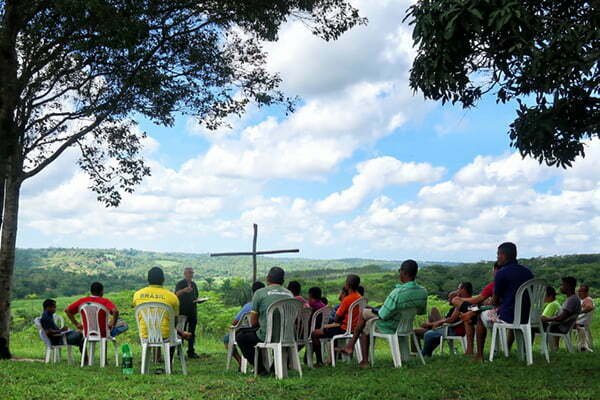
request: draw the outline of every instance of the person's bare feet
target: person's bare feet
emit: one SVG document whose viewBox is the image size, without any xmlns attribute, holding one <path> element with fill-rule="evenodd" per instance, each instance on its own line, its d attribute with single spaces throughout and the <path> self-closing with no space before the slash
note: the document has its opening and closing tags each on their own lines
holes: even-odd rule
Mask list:
<svg viewBox="0 0 600 400">
<path fill-rule="evenodd" d="M 473 362 L 483 362 L 483 356 L 478 354 L 475 354 L 472 359 Z"/>
<path fill-rule="evenodd" d="M 370 367 L 370 366 L 369 362 L 365 361 L 363 361 L 359 363 L 359 367 L 362 369 L 366 369 Z"/>
</svg>

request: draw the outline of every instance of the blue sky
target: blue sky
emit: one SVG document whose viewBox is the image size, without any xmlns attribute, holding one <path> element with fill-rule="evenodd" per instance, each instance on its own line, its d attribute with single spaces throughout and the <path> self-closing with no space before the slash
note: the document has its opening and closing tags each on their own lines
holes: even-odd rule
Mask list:
<svg viewBox="0 0 600 400">
<path fill-rule="evenodd" d="M 231 128 L 208 132 L 189 116 L 178 116 L 174 127 L 161 127 L 139 119 L 139 129 L 149 134 L 144 153 L 153 173 L 116 209 L 105 209 L 88 189 L 88 179 L 76 168 L 77 153 L 69 152 L 24 187 L 18 243 L 19 247 L 109 247 L 172 251 L 201 252 L 246 249 L 250 246 L 252 223 L 260 224 L 259 247 L 300 247 L 302 257 L 334 258 L 353 257 L 462 261 L 494 258 L 496 245 L 505 240 L 516 241 L 523 256 L 600 252 L 600 152 L 598 141 L 588 143 L 587 157 L 567 171 L 546 167 L 514 153 L 506 133 L 515 113 L 513 104 L 501 105 L 488 95 L 473 110 L 427 101 L 408 88 L 408 71 L 414 54 L 409 27 L 401 23 L 408 1 L 355 2 L 371 23 L 353 30 L 336 42 L 326 43 L 312 36 L 301 24 L 291 21 L 282 28 L 279 42 L 264 44 L 269 54 L 269 68 L 282 74 L 284 92 L 302 97 L 296 112 L 288 117 L 275 107 L 260 111 L 250 105 L 242 119 L 230 119 Z"/>
</svg>

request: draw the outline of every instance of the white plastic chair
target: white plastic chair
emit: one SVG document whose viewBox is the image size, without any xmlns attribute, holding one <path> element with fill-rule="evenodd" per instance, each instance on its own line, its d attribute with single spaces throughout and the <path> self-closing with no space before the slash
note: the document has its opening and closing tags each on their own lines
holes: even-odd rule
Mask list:
<svg viewBox="0 0 600 400">
<path fill-rule="evenodd" d="M 421 350 L 420 345 L 413 328 L 415 316 L 417 312 L 417 308 L 408 308 L 401 311 L 401 318 L 399 322 L 395 333 L 391 334 L 382 333 L 377 331 L 377 324 L 375 320 L 371 325 L 370 332 L 370 339 L 369 350 L 370 362 L 372 366 L 374 365 L 375 357 L 374 358 L 375 342 L 376 338 L 380 338 L 387 339 L 392 355 L 393 363 L 395 368 L 398 368 L 402 366 L 402 357 L 399 339 L 401 337 L 407 338 L 408 342 L 412 339 L 422 364 L 425 365 L 425 361 Z"/>
<path fill-rule="evenodd" d="M 325 325 L 327 316 L 331 313 L 331 307 L 322 307 L 322 308 L 314 312 L 311 317 L 309 333 L 308 340 L 306 344 L 306 350 L 307 364 L 308 368 L 313 368 L 314 364 L 313 357 L 313 345 L 311 335 L 316 329 L 322 329 L 323 325 Z"/>
<path fill-rule="evenodd" d="M 593 317 L 595 309 L 586 314 L 580 314 L 578 318 L 579 322 L 583 318 L 583 325 L 576 323 L 573 333 L 577 333 L 578 337 L 578 350 L 584 349 L 589 352 L 593 352 L 593 337 L 591 333 L 591 324 Z"/>
<path fill-rule="evenodd" d="M 158 348 L 162 349 L 165 366 L 165 374 L 172 374 L 170 351 L 171 347 L 176 347 L 181 362 L 183 375 L 187 375 L 187 369 L 185 356 L 182 350 L 182 341 L 178 336 L 175 327 L 175 314 L 173 309 L 169 306 L 163 303 L 153 302 L 149 302 L 137 306 L 135 309 L 135 315 L 139 333 L 142 350 L 142 357 L 141 374 L 149 373 L 149 364 L 148 359 L 149 357 L 148 348 Z M 169 322 L 169 338 L 163 338 L 161 327 L 164 318 L 168 318 Z M 140 321 L 142 320 L 146 327 L 147 337 L 141 337 Z"/>
<path fill-rule="evenodd" d="M 108 341 L 112 342 L 114 346 L 115 360 L 115 365 L 118 366 L 119 360 L 119 356 L 118 347 L 116 339 L 110 336 L 110 332 L 109 323 L 110 313 L 107 308 L 100 304 L 92 302 L 83 303 L 79 308 L 79 312 L 82 316 L 82 322 L 85 321 L 84 330 L 84 338 L 80 366 L 83 367 L 85 363 L 85 355 L 87 349 L 88 357 L 88 364 L 90 367 L 93 363 L 96 343 L 100 344 L 100 368 L 106 365 Z M 104 312 L 105 317 L 101 320 L 100 315 L 100 311 Z M 102 327 L 104 327 L 105 337 L 101 336 Z"/>
<path fill-rule="evenodd" d="M 273 351 L 273 360 L 275 367 L 275 372 L 277 379 L 283 379 L 287 374 L 287 360 L 284 360 L 284 349 L 287 349 L 287 353 L 291 356 L 293 369 L 297 370 L 302 378 L 302 372 L 298 350 L 296 341 L 295 322 L 303 306 L 302 302 L 296 299 L 291 298 L 276 301 L 269 306 L 267 310 L 267 321 L 265 341 L 257 344 L 255 348 L 254 369 L 256 376 L 258 373 L 258 358 L 261 350 L 269 351 Z M 279 333 L 278 337 L 274 337 L 274 333 L 275 323 L 278 323 L 277 330 Z M 274 321 L 274 315 L 278 315 L 278 320 Z"/>
<path fill-rule="evenodd" d="M 335 368 L 336 361 L 335 346 L 335 342 L 341 340 L 348 340 L 352 338 L 354 331 L 353 321 L 357 312 L 360 317 L 367 303 L 367 298 L 361 297 L 351 304 L 348 310 L 348 321 L 346 331 L 345 333 L 333 336 L 331 339 L 321 339 L 323 349 L 325 347 L 323 343 L 324 342 L 329 344 L 329 352 L 331 360 L 331 365 Z M 358 340 L 355 344 L 354 349 L 358 362 L 362 361 L 361 349 Z"/>
<path fill-rule="evenodd" d="M 466 349 L 467 345 L 467 339 L 465 335 L 459 336 L 450 334 L 450 328 L 454 328 L 464 323 L 464 322 L 460 320 L 452 324 L 445 324 L 441 326 L 442 331 L 442 335 L 440 338 L 440 343 L 439 350 L 440 354 L 443 354 L 444 341 L 447 341 L 449 349 L 451 354 L 456 354 L 454 346 L 454 340 L 458 341 L 461 345 L 464 353 Z"/>
<path fill-rule="evenodd" d="M 508 349 L 507 336 L 506 331 L 511 330 L 522 334 L 522 340 L 517 340 L 520 349 L 524 345 L 525 358 L 527 365 L 533 364 L 532 335 L 532 328 L 537 328 L 541 334 L 542 338 L 542 354 L 546 355 L 548 361 L 548 356 L 547 341 L 545 331 L 542 326 L 541 317 L 543 311 L 544 305 L 545 290 L 547 285 L 544 280 L 538 279 L 532 279 L 523 283 L 517 291 L 515 297 L 514 318 L 513 323 L 509 323 L 500 321 L 493 324 L 492 337 L 489 360 L 492 362 L 495 354 L 496 338 L 500 334 L 500 339 L 506 358 L 509 354 Z M 521 324 L 522 311 L 522 307 L 525 296 L 529 296 L 530 305 L 527 322 Z M 520 350 L 518 354 L 523 354 Z"/>
<path fill-rule="evenodd" d="M 237 324 L 229 328 L 229 336 L 227 357 L 226 366 L 226 370 L 229 370 L 235 347 L 237 345 L 236 338 L 237 333 L 241 328 L 250 327 L 249 313 L 245 313 L 237 322 Z M 242 373 L 247 373 L 247 368 L 248 360 L 240 354 L 241 360 L 241 364 L 240 368 Z"/>
<path fill-rule="evenodd" d="M 555 337 L 562 338 L 564 341 L 567 349 L 571 354 L 574 351 L 571 339 L 570 333 L 574 327 L 578 317 L 578 315 L 576 314 L 562 322 L 555 322 L 549 323 L 546 327 L 545 333 L 545 337 L 547 342 L 545 348 L 546 349 L 545 354 L 546 359 L 549 363 L 549 342 L 551 337 Z M 569 327 L 566 333 L 556 332 L 552 332 L 551 329 L 554 326 L 564 324 L 569 324 Z"/>
<path fill-rule="evenodd" d="M 61 355 L 61 349 L 66 346 L 67 352 L 67 360 L 69 365 L 73 363 L 72 352 L 72 346 L 68 344 L 64 335 L 62 337 L 62 343 L 54 346 L 41 325 L 41 317 L 34 318 L 34 324 L 39 334 L 40 339 L 42 340 L 45 345 L 45 363 L 53 362 L 51 363 L 56 363 L 60 361 Z M 55 313 L 54 318 L 56 325 L 61 329 L 64 324 L 64 320 L 59 315 L 58 317 Z"/>
</svg>

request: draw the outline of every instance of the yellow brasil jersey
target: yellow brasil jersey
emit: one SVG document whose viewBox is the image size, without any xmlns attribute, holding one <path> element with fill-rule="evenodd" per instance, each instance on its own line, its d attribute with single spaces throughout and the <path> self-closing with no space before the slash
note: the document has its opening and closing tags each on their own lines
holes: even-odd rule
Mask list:
<svg viewBox="0 0 600 400">
<path fill-rule="evenodd" d="M 171 307 L 176 315 L 179 311 L 179 299 L 174 293 L 164 288 L 160 285 L 149 285 L 149 286 L 139 290 L 133 295 L 133 306 L 136 307 L 139 305 L 150 302 L 154 302 L 163 303 Z M 161 325 L 162 334 L 164 339 L 169 338 L 169 320 L 167 316 L 162 322 Z M 147 330 L 144 322 L 140 316 L 139 324 L 141 337 L 146 338 L 147 336 Z"/>
</svg>

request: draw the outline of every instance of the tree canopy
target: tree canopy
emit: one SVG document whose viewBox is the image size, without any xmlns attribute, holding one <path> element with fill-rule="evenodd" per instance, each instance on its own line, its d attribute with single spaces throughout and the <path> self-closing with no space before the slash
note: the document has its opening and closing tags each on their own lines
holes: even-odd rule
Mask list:
<svg viewBox="0 0 600 400">
<path fill-rule="evenodd" d="M 515 99 L 518 104 L 517 116 L 508 129 L 511 143 L 524 156 L 531 156 L 546 164 L 567 167 L 580 155 L 585 155 L 585 141 L 600 137 L 600 72 L 598 64 L 600 57 L 600 5 L 599 1 L 569 0 L 422 0 L 410 7 L 406 18 L 414 26 L 413 37 L 417 53 L 411 70 L 410 85 L 415 90 L 421 90 L 427 98 L 461 104 L 464 108 L 472 107 L 485 93 L 494 92 L 498 102 L 505 103 Z"/>
</svg>

